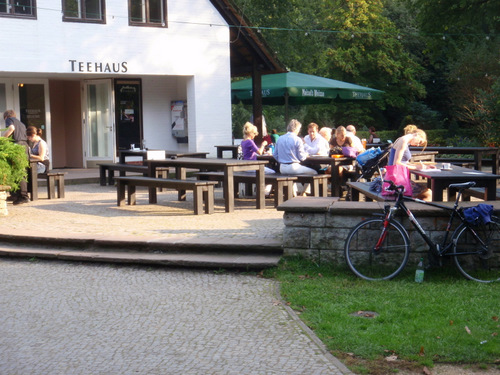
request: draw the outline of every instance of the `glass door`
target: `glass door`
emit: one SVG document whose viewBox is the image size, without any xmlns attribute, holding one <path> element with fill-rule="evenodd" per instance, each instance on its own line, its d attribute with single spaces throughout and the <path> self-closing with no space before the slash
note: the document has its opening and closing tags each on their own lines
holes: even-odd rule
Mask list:
<svg viewBox="0 0 500 375">
<path fill-rule="evenodd" d="M 84 130 L 86 134 L 86 161 L 92 161 L 113 160 L 113 133 L 114 129 L 113 122 L 112 97 L 112 89 L 110 80 L 98 80 L 94 81 L 85 81 L 84 90 L 85 94 L 84 97 L 85 101 L 84 106 Z"/>
</svg>

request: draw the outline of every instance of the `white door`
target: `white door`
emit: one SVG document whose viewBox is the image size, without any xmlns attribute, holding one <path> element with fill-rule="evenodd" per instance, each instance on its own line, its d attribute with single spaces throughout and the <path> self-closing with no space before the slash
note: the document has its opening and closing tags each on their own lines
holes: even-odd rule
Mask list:
<svg viewBox="0 0 500 375">
<path fill-rule="evenodd" d="M 114 114 L 112 102 L 112 89 L 111 80 L 94 80 L 84 82 L 84 102 L 83 106 L 84 112 L 83 116 L 84 132 L 84 138 L 86 143 L 84 159 L 88 167 L 99 161 L 110 161 L 114 160 L 114 129 L 113 122 Z"/>
</svg>

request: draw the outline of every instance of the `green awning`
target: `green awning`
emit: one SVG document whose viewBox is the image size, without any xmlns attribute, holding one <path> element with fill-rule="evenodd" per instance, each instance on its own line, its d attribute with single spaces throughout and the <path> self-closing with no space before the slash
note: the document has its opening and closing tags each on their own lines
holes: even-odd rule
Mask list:
<svg viewBox="0 0 500 375">
<path fill-rule="evenodd" d="M 305 74 L 292 72 L 264 75 L 262 77 L 262 105 L 282 105 L 287 104 L 292 105 L 325 104 L 337 101 L 380 100 L 385 92 L 383 91 L 331 79 Z M 232 83 L 232 102 L 237 103 L 252 104 L 252 78 Z"/>
</svg>

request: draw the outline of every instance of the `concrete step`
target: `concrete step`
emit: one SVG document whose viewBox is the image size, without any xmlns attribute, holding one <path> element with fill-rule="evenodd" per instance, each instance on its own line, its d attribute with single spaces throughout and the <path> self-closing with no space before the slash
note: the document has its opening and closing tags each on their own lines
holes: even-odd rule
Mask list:
<svg viewBox="0 0 500 375">
<path fill-rule="evenodd" d="M 273 241 L 265 241 L 224 239 L 160 239 L 142 240 L 136 237 L 106 237 L 92 238 L 86 235 L 67 237 L 49 235 L 35 236 L 17 233 L 18 234 L 0 234 L 0 256 L 82 261 L 109 262 L 139 264 L 152 264 L 166 266 L 175 266 L 208 268 L 261 269 L 276 266 L 282 255 L 281 239 Z"/>
</svg>

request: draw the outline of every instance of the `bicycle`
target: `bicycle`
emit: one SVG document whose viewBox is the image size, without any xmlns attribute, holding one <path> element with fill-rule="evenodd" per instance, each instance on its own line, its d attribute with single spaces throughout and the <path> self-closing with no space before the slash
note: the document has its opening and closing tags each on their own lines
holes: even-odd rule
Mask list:
<svg viewBox="0 0 500 375">
<path fill-rule="evenodd" d="M 483 225 L 472 225 L 467 222 L 463 213 L 463 208 L 459 207 L 458 202 L 463 191 L 475 185 L 475 182 L 452 184 L 448 188 L 457 189 L 457 196 L 453 207 L 404 196 L 404 187 L 395 185 L 392 181 L 383 181 L 390 184 L 388 189 L 395 192 L 395 204 L 391 207 L 388 203 L 384 207 L 384 214 L 373 214 L 378 217 L 366 219 L 355 226 L 349 234 L 345 243 L 344 252 L 347 264 L 351 271 L 359 277 L 368 280 L 388 280 L 393 278 L 401 272 L 408 262 L 410 250 L 410 241 L 408 233 L 401 223 L 394 218 L 399 211 L 406 215 L 413 226 L 429 247 L 432 256 L 438 259 L 445 256 L 453 257 L 457 268 L 464 277 L 479 282 L 489 282 L 500 281 L 500 221 L 498 217 L 492 215 L 490 223 Z M 450 217 L 441 243 L 434 242 L 424 230 L 409 208 L 405 205 L 405 201 L 412 201 L 450 211 Z M 461 221 L 450 236 L 452 225 L 457 218 Z"/>
</svg>

